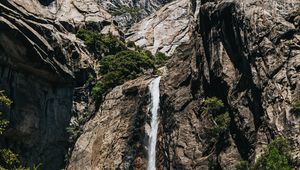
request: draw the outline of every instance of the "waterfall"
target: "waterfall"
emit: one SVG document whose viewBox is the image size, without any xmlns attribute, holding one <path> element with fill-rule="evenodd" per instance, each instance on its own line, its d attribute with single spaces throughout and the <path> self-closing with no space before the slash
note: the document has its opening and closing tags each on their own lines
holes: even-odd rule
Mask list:
<svg viewBox="0 0 300 170">
<path fill-rule="evenodd" d="M 157 140 L 158 122 L 158 113 L 160 97 L 160 88 L 159 90 L 160 77 L 156 77 L 149 85 L 149 89 L 151 96 L 151 103 L 150 107 L 151 115 L 151 128 L 148 147 L 148 163 L 147 170 L 155 170 L 156 168 L 156 144 Z"/>
</svg>

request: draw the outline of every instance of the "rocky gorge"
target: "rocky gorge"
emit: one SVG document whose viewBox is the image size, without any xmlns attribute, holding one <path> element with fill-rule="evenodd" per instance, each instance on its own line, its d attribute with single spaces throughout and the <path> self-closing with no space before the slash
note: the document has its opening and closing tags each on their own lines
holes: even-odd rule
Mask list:
<svg viewBox="0 0 300 170">
<path fill-rule="evenodd" d="M 160 75 L 158 121 L 155 161 L 155 169 L 208 169 L 234 170 L 242 162 L 246 162 L 248 168 L 260 161 L 270 143 L 280 136 L 289 141 L 290 155 L 288 162 L 290 169 L 300 169 L 300 121 L 297 103 L 300 98 L 300 1 L 296 0 L 146 0 L 141 1 L 129 0 L 1 0 L 0 8 L 0 87 L 13 102 L 10 108 L 0 107 L 10 124 L 4 135 L 0 138 L 0 146 L 10 148 L 18 154 L 23 165 L 31 167 L 41 163 L 41 169 L 52 170 L 65 168 L 69 170 L 144 169 L 148 167 L 148 155 L 152 113 L 151 108 L 152 96 L 148 86 Z M 125 43 L 133 42 L 137 49 L 141 48 L 153 54 L 164 53 L 169 59 L 155 71 L 147 70 L 107 91 L 99 101 L 92 92 L 97 81 L 103 79 L 100 60 L 105 57 L 106 50 L 89 48 L 85 40 L 78 37 L 78 31 L 82 29 L 91 30 L 102 35 L 112 34 Z M 218 111 L 223 119 L 219 122 L 212 111 L 208 110 L 208 99 L 218 99 L 221 107 Z M 70 125 L 77 125 L 76 137 L 70 142 L 70 135 L 67 131 Z M 211 132 L 217 124 L 221 126 L 222 122 L 227 124 L 220 128 L 217 135 Z M 255 169 L 268 169 L 265 167 L 259 167 Z"/>
</svg>

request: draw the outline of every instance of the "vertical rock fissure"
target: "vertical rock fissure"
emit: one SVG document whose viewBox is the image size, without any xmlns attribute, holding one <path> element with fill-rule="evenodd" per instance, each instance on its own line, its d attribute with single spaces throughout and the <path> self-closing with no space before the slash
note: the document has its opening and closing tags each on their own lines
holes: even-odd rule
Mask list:
<svg viewBox="0 0 300 170">
<path fill-rule="evenodd" d="M 159 90 L 160 78 L 162 77 L 156 77 L 149 85 L 149 89 L 151 96 L 150 113 L 151 111 L 151 127 L 149 136 L 148 151 L 148 161 L 147 170 L 155 170 L 156 168 L 156 144 L 157 140 L 158 124 L 159 124 L 158 119 L 158 113 L 160 98 L 160 88 Z"/>
</svg>

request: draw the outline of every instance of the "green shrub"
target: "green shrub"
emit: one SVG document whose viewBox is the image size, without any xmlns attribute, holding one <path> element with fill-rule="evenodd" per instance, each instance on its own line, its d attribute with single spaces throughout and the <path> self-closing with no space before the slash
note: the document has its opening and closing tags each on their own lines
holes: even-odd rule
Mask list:
<svg viewBox="0 0 300 170">
<path fill-rule="evenodd" d="M 82 28 L 80 29 L 79 29 L 76 35 L 79 38 L 83 40 L 88 49 L 94 52 L 95 53 L 100 53 L 106 55 L 112 55 L 124 50 L 128 49 L 127 48 L 124 42 L 122 42 L 119 38 L 115 36 L 110 33 L 105 35 L 99 35 L 101 34 L 95 31 L 87 30 Z"/>
<path fill-rule="evenodd" d="M 145 56 L 146 56 L 152 60 L 154 61 L 154 65 L 155 63 L 155 58 L 152 54 L 151 51 L 147 50 L 140 49 L 138 52 Z"/>
<path fill-rule="evenodd" d="M 230 119 L 229 113 L 224 111 L 224 104 L 221 100 L 216 97 L 208 97 L 210 98 L 206 98 L 202 103 L 202 112 L 210 114 L 211 117 L 214 124 L 213 126 L 209 131 L 213 137 L 212 140 L 215 141 L 223 134 L 224 134 L 229 131 Z"/>
<path fill-rule="evenodd" d="M 228 112 L 225 112 L 225 113 L 218 115 L 214 118 L 215 125 L 214 125 L 212 130 L 213 134 L 213 136 L 219 137 L 222 134 L 228 131 L 230 122 L 230 117 Z"/>
<path fill-rule="evenodd" d="M 12 102 L 8 97 L 4 95 L 4 91 L 0 91 L 0 103 L 4 104 L 5 105 L 9 106 L 13 103 Z"/>
<path fill-rule="evenodd" d="M 126 81 L 133 79 L 137 77 L 146 70 L 149 69 L 154 69 L 154 63 L 149 56 L 145 55 L 145 54 L 133 51 L 124 51 L 120 52 L 115 55 L 111 55 L 103 57 L 100 61 L 100 72 L 102 76 L 102 77 L 96 84 L 92 90 L 92 93 L 97 96 L 101 96 L 103 95 L 108 91 L 115 87 L 115 86 L 123 84 Z"/>
<path fill-rule="evenodd" d="M 102 97 L 98 95 L 103 95 L 106 91 L 104 86 L 104 82 L 103 84 L 102 80 L 99 80 L 92 89 L 92 95 L 95 97 Z"/>
<path fill-rule="evenodd" d="M 95 31 L 91 31 L 81 28 L 77 31 L 77 32 L 76 36 L 84 41 L 85 45 L 91 50 L 95 51 L 100 50 L 98 44 L 101 38 L 100 34 L 99 33 Z"/>
<path fill-rule="evenodd" d="M 14 169 L 20 166 L 20 160 L 18 159 L 18 155 L 14 154 L 11 150 L 7 149 L 1 149 L 0 152 L 0 162 L 2 167 L 9 169 Z"/>
<path fill-rule="evenodd" d="M 0 149 L 0 169 L 11 169 L 16 164 L 20 164 L 20 162 L 17 158 L 17 154 L 16 156 L 11 150 L 7 149 Z M 12 102 L 8 97 L 4 95 L 4 91 L 0 91 L 0 104 L 4 104 L 4 105 L 8 106 L 13 103 Z M 8 125 L 9 122 L 6 120 L 2 118 L 2 114 L 0 111 L 0 135 L 3 134 L 3 133 Z"/>
<path fill-rule="evenodd" d="M 5 106 L 9 106 L 13 103 L 12 102 L 8 97 L 4 95 L 4 91 L 0 91 L 0 104 L 4 104 Z M 0 135 L 3 134 L 4 130 L 5 130 L 9 123 L 8 121 L 2 118 L 2 112 L 0 112 Z"/>
<path fill-rule="evenodd" d="M 238 163 L 235 167 L 236 170 L 249 170 L 249 163 L 246 161 L 242 161 Z"/>
<path fill-rule="evenodd" d="M 251 167 L 249 166 L 248 162 L 244 161 L 242 161 L 237 165 L 236 166 L 236 170 L 286 170 L 290 170 L 292 169 L 290 165 L 289 164 L 291 158 L 290 154 L 291 150 L 289 143 L 285 138 L 277 138 L 269 143 L 265 151 Z"/>
<path fill-rule="evenodd" d="M 101 35 L 100 41 L 99 43 L 101 48 L 104 49 L 104 54 L 107 55 L 112 55 L 117 54 L 117 53 L 122 51 L 127 50 L 125 43 L 120 40 L 119 39 L 119 38 L 115 36 L 110 33 L 102 36 Z"/>
<path fill-rule="evenodd" d="M 2 112 L 0 112 L 0 134 L 1 136 L 7 127 L 9 123 L 10 122 L 4 119 L 2 119 Z"/>
<path fill-rule="evenodd" d="M 220 110 L 224 107 L 224 103 L 222 101 L 215 97 L 210 97 L 212 98 L 208 98 L 204 100 L 202 104 L 203 104 L 203 111 L 209 113 L 220 112 Z"/>
<path fill-rule="evenodd" d="M 290 170 L 292 169 L 290 165 L 289 166 L 290 156 L 290 147 L 289 143 L 286 139 L 282 138 L 278 138 L 274 140 L 268 145 L 268 146 L 264 154 L 262 154 L 251 169 L 252 170 L 278 170 Z"/>
<path fill-rule="evenodd" d="M 122 6 L 116 9 L 111 9 L 110 11 L 111 15 L 116 16 L 121 15 L 125 13 L 128 13 L 129 14 L 134 18 L 138 17 L 141 11 L 139 8 L 135 7 L 132 7 Z"/>
<path fill-rule="evenodd" d="M 127 44 L 127 47 L 132 48 L 136 48 L 136 46 L 134 42 L 133 41 L 129 41 L 125 44 Z"/>
<path fill-rule="evenodd" d="M 141 73 L 144 69 L 154 68 L 154 63 L 149 56 L 146 55 L 138 52 L 132 51 L 123 51 L 115 55 L 110 55 L 105 57 L 101 60 L 100 61 L 100 73 L 103 74 L 107 74 L 108 72 L 117 71 L 121 71 L 122 73 L 126 73 L 126 76 L 132 73 L 133 72 L 137 73 Z"/>
<path fill-rule="evenodd" d="M 155 55 L 155 64 L 159 66 L 161 66 L 165 64 L 168 58 L 165 54 L 161 52 L 157 52 Z"/>
<path fill-rule="evenodd" d="M 292 107 L 291 110 L 292 113 L 299 116 L 300 114 L 300 99 L 298 99 L 294 101 L 291 106 Z"/>
</svg>

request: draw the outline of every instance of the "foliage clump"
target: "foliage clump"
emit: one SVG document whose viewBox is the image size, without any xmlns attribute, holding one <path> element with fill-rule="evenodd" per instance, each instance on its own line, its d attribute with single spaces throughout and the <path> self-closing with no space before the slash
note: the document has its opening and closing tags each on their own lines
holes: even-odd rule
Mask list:
<svg viewBox="0 0 300 170">
<path fill-rule="evenodd" d="M 218 136 L 222 134 L 223 134 L 228 131 L 230 122 L 230 117 L 228 112 L 226 112 L 224 113 L 219 115 L 214 118 L 214 121 L 215 125 L 213 126 L 212 133 L 214 136 Z"/>
<path fill-rule="evenodd" d="M 0 103 L 6 105 L 6 106 L 10 106 L 12 103 L 12 102 L 8 97 L 4 95 L 4 91 L 0 91 Z"/>
<path fill-rule="evenodd" d="M 291 110 L 291 113 L 296 114 L 294 115 L 300 116 L 300 99 L 297 99 L 293 102 L 292 102 L 291 108 L 292 106 Z"/>
<path fill-rule="evenodd" d="M 118 85 L 122 84 L 126 81 L 133 79 L 139 76 L 144 70 L 151 69 L 155 69 L 153 60 L 146 55 L 145 54 L 134 51 L 123 51 L 113 55 L 106 56 L 99 62 L 100 64 L 100 73 L 103 77 L 97 82 L 92 91 L 93 94 L 97 96 L 101 96 L 114 87 Z"/>
<path fill-rule="evenodd" d="M 216 97 L 210 97 L 212 98 L 208 98 L 203 101 L 203 111 L 207 113 L 213 114 L 215 113 L 219 113 L 224 106 L 224 104 L 221 100 Z"/>
<path fill-rule="evenodd" d="M 18 155 L 14 153 L 9 149 L 0 149 L 0 165 L 1 163 L 0 168 L 1 166 L 0 170 L 1 168 L 14 169 L 19 168 L 20 164 L 20 160 L 18 159 Z"/>
<path fill-rule="evenodd" d="M 4 91 L 0 91 L 0 104 L 2 104 L 6 106 L 10 106 L 12 103 L 12 102 L 8 97 L 4 95 Z M 0 112 L 0 135 L 3 134 L 3 133 L 8 125 L 9 122 L 6 120 L 2 118 L 2 112 Z"/>
<path fill-rule="evenodd" d="M 133 41 L 129 41 L 125 44 L 127 44 L 127 47 L 132 48 L 136 48 L 137 46 L 136 45 Z"/>
<path fill-rule="evenodd" d="M 230 122 L 231 120 L 229 114 L 226 110 L 222 101 L 216 97 L 208 97 L 201 103 L 202 107 L 201 106 L 202 116 L 206 116 L 202 119 L 204 119 L 209 122 L 205 123 L 206 125 L 204 129 L 207 136 L 206 146 L 205 148 L 204 155 L 209 157 L 208 155 L 210 155 L 214 153 L 220 153 L 222 149 L 227 143 L 226 137 L 228 136 Z M 210 157 L 209 163 L 209 169 L 219 169 L 221 168 L 219 163 L 217 159 Z"/>
<path fill-rule="evenodd" d="M 290 165 L 289 166 L 290 158 L 290 152 L 291 150 L 289 142 L 284 138 L 278 138 L 274 140 L 268 145 L 268 146 L 264 154 L 262 154 L 258 160 L 256 162 L 251 170 L 257 170 L 255 169 L 262 170 L 275 170 L 273 169 L 280 170 L 290 170 L 292 169 Z"/>
<path fill-rule="evenodd" d="M 167 60 L 168 60 L 168 58 L 165 54 L 161 52 L 157 52 L 154 57 L 155 57 L 155 64 L 159 66 L 165 65 Z"/>
<path fill-rule="evenodd" d="M 224 107 L 224 103 L 219 99 L 216 97 L 208 97 L 210 98 L 206 98 L 202 103 L 202 111 L 212 117 L 213 126 L 209 131 L 214 138 L 218 138 L 227 132 L 228 132 L 231 118 L 230 120 L 229 112 L 226 112 Z"/>
<path fill-rule="evenodd" d="M 248 162 L 244 161 L 242 161 L 238 164 L 236 166 L 236 170 L 291 170 L 291 158 L 290 154 L 291 150 L 289 142 L 285 138 L 279 137 L 270 142 L 267 147 L 265 151 L 252 166 L 249 166 Z"/>
<path fill-rule="evenodd" d="M 120 40 L 115 36 L 110 33 L 105 35 L 101 35 L 99 32 L 88 30 L 82 28 L 80 29 L 79 29 L 76 35 L 78 38 L 82 39 L 89 50 L 97 54 L 112 55 L 113 55 L 119 52 L 127 49 L 126 46 L 126 44 Z"/>
<path fill-rule="evenodd" d="M 121 6 L 121 7 L 113 9 L 110 9 L 110 13 L 114 16 L 122 15 L 123 14 L 127 13 L 131 15 L 134 19 L 138 19 L 138 17 L 141 13 L 141 9 L 137 7 L 131 7 L 125 6 Z"/>
<path fill-rule="evenodd" d="M 241 161 L 235 166 L 235 170 L 249 170 L 249 163 L 246 161 Z"/>
</svg>

